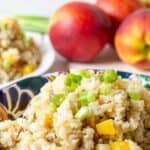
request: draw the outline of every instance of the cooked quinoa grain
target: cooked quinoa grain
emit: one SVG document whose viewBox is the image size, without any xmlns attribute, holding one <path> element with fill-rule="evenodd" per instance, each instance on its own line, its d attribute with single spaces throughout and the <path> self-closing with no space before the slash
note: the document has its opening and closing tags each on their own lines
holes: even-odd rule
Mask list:
<svg viewBox="0 0 150 150">
<path fill-rule="evenodd" d="M 114 73 L 115 77 L 113 80 L 109 80 L 108 78 L 112 79 L 112 71 L 110 71 L 111 74 L 107 76 L 107 81 L 103 80 L 103 75 L 106 73 L 95 73 L 92 71 L 87 71 L 88 76 L 83 76 L 83 71 L 78 71 L 65 74 L 61 74 L 53 81 L 48 83 L 42 88 L 40 93 L 31 100 L 31 102 L 23 114 L 23 116 L 13 121 L 8 120 L 0 123 L 0 149 L 19 150 L 23 148 L 27 150 L 95 150 L 150 150 L 150 91 L 143 86 L 141 80 L 136 77 L 129 79 L 123 79 Z M 103 88 L 104 92 L 101 92 Z"/>
<path fill-rule="evenodd" d="M 39 51 L 32 38 L 31 37 L 27 37 L 23 31 L 21 29 L 16 19 L 7 17 L 0 20 L 0 83 L 5 83 L 9 81 L 13 80 L 26 75 L 34 71 L 37 67 L 39 65 L 40 59 Z"/>
</svg>

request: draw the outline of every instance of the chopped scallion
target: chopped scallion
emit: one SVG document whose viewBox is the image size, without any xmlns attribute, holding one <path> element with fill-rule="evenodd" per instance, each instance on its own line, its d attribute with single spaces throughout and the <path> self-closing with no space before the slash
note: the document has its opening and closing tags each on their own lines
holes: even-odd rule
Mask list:
<svg viewBox="0 0 150 150">
<path fill-rule="evenodd" d="M 70 73 L 66 75 L 65 81 L 65 85 L 69 87 L 71 89 L 69 90 L 74 90 L 80 85 L 82 78 L 80 75 L 77 75 L 75 74 Z"/>
<path fill-rule="evenodd" d="M 131 92 L 133 93 L 129 93 L 129 95 L 131 99 L 136 101 L 139 100 L 140 100 L 140 94 L 135 92 Z"/>
<path fill-rule="evenodd" d="M 10 64 L 6 59 L 2 61 L 2 66 L 7 72 L 9 70 L 11 65 Z"/>
<path fill-rule="evenodd" d="M 91 76 L 89 72 L 90 71 L 83 69 L 85 70 L 81 70 L 80 73 L 81 76 L 86 78 L 90 78 Z"/>
<path fill-rule="evenodd" d="M 106 70 L 104 73 L 103 78 L 104 82 L 106 82 L 111 83 L 116 81 L 118 77 L 117 72 L 114 70 Z"/>
<path fill-rule="evenodd" d="M 86 119 L 90 114 L 90 111 L 88 107 L 86 106 L 82 107 L 81 107 L 77 113 L 76 112 L 75 118 L 82 120 Z"/>
<path fill-rule="evenodd" d="M 95 101 L 96 98 L 94 93 L 91 91 L 84 91 L 79 94 L 79 99 L 81 106 L 83 106 L 87 105 L 92 102 Z"/>
<path fill-rule="evenodd" d="M 100 94 L 105 95 L 107 95 L 111 92 L 112 86 L 110 83 L 102 83 L 100 86 Z"/>
<path fill-rule="evenodd" d="M 103 73 L 100 73 L 98 77 L 101 82 L 105 79 L 104 78 L 103 75 L 104 77 Z"/>
<path fill-rule="evenodd" d="M 59 107 L 64 100 L 65 98 L 65 94 L 57 94 L 53 96 L 51 100 L 53 104 L 57 107 Z"/>
<path fill-rule="evenodd" d="M 57 108 L 55 104 L 51 102 L 50 101 L 49 107 L 50 105 L 50 111 L 52 112 L 56 112 Z"/>
</svg>

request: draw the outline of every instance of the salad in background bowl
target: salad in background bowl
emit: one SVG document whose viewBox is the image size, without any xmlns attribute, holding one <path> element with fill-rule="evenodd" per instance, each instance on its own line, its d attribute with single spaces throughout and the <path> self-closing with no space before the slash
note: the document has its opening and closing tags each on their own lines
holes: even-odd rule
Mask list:
<svg viewBox="0 0 150 150">
<path fill-rule="evenodd" d="M 4 17 L 0 19 L 0 87 L 3 87 L 17 80 L 22 79 L 28 76 L 39 75 L 46 72 L 50 67 L 51 66 L 53 61 L 54 61 L 54 54 L 52 50 L 48 46 L 50 45 L 44 45 L 44 40 L 46 40 L 44 36 L 43 38 L 42 35 L 38 34 L 28 33 L 24 33 L 16 19 L 11 17 Z"/>
</svg>

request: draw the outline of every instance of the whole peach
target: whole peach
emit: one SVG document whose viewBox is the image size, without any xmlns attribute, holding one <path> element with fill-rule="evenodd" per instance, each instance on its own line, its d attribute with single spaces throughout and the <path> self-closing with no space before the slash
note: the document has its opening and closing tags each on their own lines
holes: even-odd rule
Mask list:
<svg viewBox="0 0 150 150">
<path fill-rule="evenodd" d="M 138 10 L 125 19 L 125 20 L 121 25 L 117 31 L 116 34 L 115 39 L 115 43 L 116 49 L 120 58 L 125 62 L 127 63 L 135 66 L 142 69 L 150 69 L 150 9 L 148 8 L 143 8 L 145 9 Z"/>
<path fill-rule="evenodd" d="M 104 12 L 108 15 L 111 21 L 112 25 L 112 37 L 111 41 L 113 44 L 114 38 L 114 37 L 116 30 L 122 21 L 129 15 L 136 10 L 142 7 L 141 3 L 137 0 L 96 0 L 96 5 Z"/>
<path fill-rule="evenodd" d="M 56 11 L 52 17 L 51 16 L 49 27 L 49 36 L 54 48 L 57 52 L 65 57 L 70 60 L 75 61 L 83 62 L 92 60 L 102 49 L 104 46 L 109 40 L 110 30 L 111 24 L 108 17 L 94 5 L 86 3 L 80 2 L 71 2 L 66 4 Z"/>
</svg>

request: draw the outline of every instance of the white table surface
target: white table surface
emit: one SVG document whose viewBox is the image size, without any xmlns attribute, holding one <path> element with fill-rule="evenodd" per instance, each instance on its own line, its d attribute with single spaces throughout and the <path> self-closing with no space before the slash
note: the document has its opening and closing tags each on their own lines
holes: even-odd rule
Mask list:
<svg viewBox="0 0 150 150">
<path fill-rule="evenodd" d="M 146 74 L 150 75 L 150 71 L 148 71 L 138 70 L 121 62 L 118 58 L 115 52 L 115 50 L 109 48 L 101 53 L 94 61 L 87 64 L 88 63 L 84 64 L 69 62 L 64 59 L 58 55 L 56 53 L 56 58 L 54 63 L 52 67 L 49 71 L 51 72 L 56 71 L 68 70 L 70 68 L 74 68 L 78 69 L 83 68 L 92 68 L 99 69 L 112 68 L 120 70 L 138 73 Z M 21 13 L 25 14 L 44 15 L 48 16 L 50 15 L 58 8 L 63 4 L 68 2 L 72 0 L 1 0 L 0 9 L 0 15 L 6 15 L 21 14 Z M 83 0 L 81 1 L 94 3 L 97 0 Z"/>
</svg>

